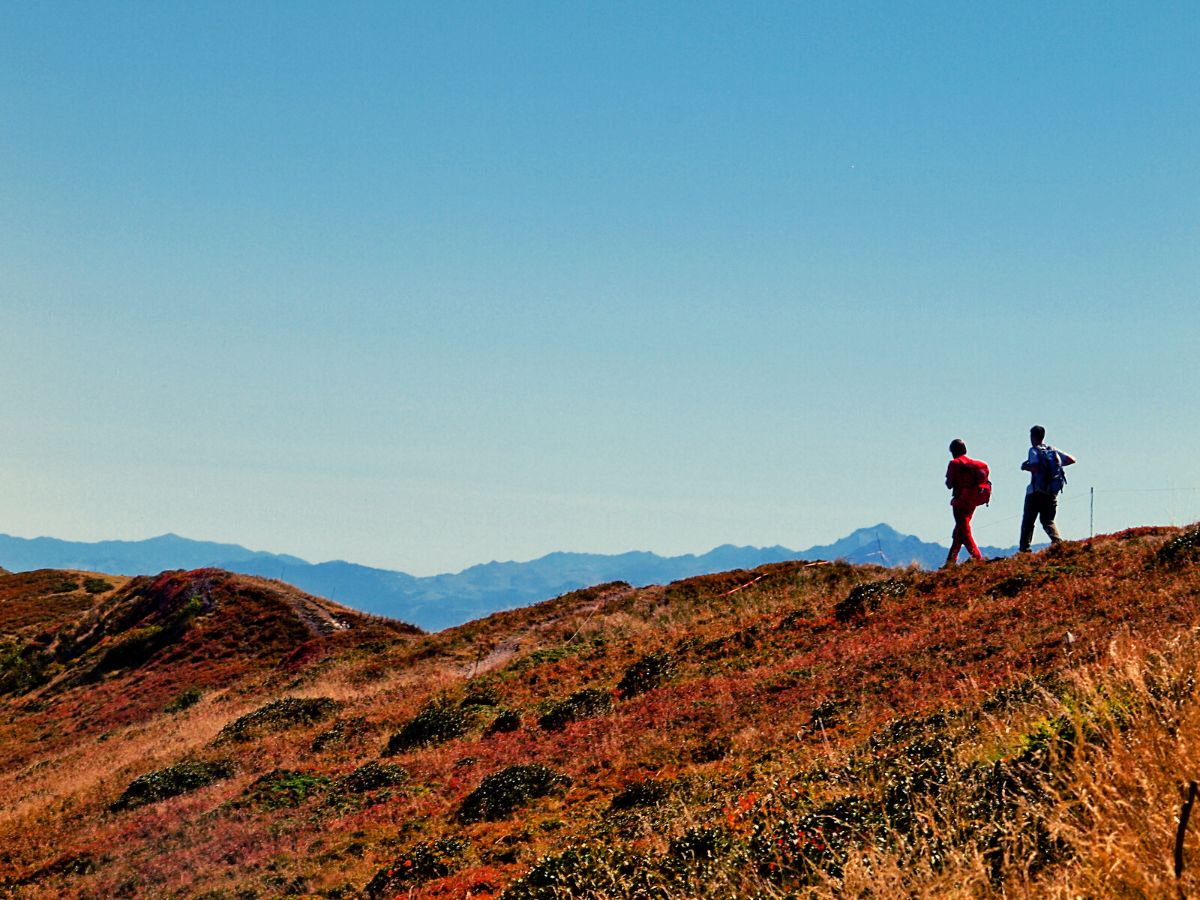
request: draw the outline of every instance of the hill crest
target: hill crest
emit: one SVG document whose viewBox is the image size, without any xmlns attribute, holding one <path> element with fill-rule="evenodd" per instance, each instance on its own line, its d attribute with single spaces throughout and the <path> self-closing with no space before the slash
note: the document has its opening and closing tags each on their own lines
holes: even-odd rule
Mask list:
<svg viewBox="0 0 1200 900">
<path fill-rule="evenodd" d="M 429 635 L 386 633 L 323 637 L 321 652 L 225 672 L 191 707 L 121 720 L 122 704 L 142 691 L 148 668 L 120 669 L 51 697 L 10 694 L 0 745 L 22 748 L 0 773 L 0 862 L 23 897 L 68 897 L 115 893 L 306 894 L 325 897 L 535 897 L 555 882 L 576 896 L 602 896 L 601 885 L 647 884 L 647 896 L 722 896 L 812 890 L 822 897 L 890 883 L 918 896 L 1038 892 L 1097 847 L 1128 846 L 1073 837 L 1057 813 L 1044 779 L 1097 770 L 1078 743 L 1091 733 L 1115 747 L 1136 717 L 1138 736 L 1180 727 L 1197 701 L 1191 672 L 1199 655 L 1200 530 L 1138 529 L 1029 555 L 942 571 L 786 561 L 647 587 L 605 584 Z M 1097 878 L 1136 877 L 1111 861 L 1088 870 Z M 98 775 L 81 781 L 73 772 L 85 756 Z"/>
<path fill-rule="evenodd" d="M 337 644 L 346 645 L 380 635 L 414 637 L 421 633 L 415 627 L 366 615 L 285 584 L 213 569 L 127 578 L 49 569 L 0 577 L 0 693 L 19 697 L 28 708 L 56 707 L 63 711 L 83 709 L 86 696 L 105 697 L 105 713 L 94 713 L 80 720 L 71 733 L 75 737 L 154 716 L 181 693 L 221 688 L 241 678 L 280 667 L 302 652 L 309 661 Z"/>
<path fill-rule="evenodd" d="M 639 586 L 664 583 L 689 577 L 795 559 L 844 559 L 850 562 L 935 568 L 944 561 L 948 548 L 904 535 L 884 523 L 860 529 L 833 543 L 798 551 L 777 545 L 765 548 L 724 544 L 705 553 L 666 557 L 645 550 L 612 555 L 557 551 L 527 562 L 495 561 L 472 566 L 459 572 L 422 577 L 340 561 L 312 564 L 295 557 L 249 550 L 236 545 L 193 541 L 168 534 L 142 542 L 119 541 L 84 544 L 45 538 L 30 540 L 0 535 L 0 563 L 11 569 L 82 568 L 125 574 L 153 574 L 168 569 L 214 567 L 245 574 L 287 581 L 310 593 L 329 597 L 364 611 L 412 622 L 429 631 L 458 625 L 500 610 L 515 608 L 598 583 L 620 580 Z M 986 556 L 1008 555 L 1008 550 L 985 546 Z"/>
</svg>

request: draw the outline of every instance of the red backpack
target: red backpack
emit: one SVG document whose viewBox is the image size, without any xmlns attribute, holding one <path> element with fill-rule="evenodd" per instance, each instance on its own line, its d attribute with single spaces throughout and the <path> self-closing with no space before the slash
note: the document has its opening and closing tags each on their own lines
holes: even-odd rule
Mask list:
<svg viewBox="0 0 1200 900">
<path fill-rule="evenodd" d="M 976 506 L 989 505 L 992 489 L 989 466 L 981 460 L 972 459 L 965 457 L 961 461 L 968 467 L 975 484 L 962 488 L 962 498 Z"/>
</svg>

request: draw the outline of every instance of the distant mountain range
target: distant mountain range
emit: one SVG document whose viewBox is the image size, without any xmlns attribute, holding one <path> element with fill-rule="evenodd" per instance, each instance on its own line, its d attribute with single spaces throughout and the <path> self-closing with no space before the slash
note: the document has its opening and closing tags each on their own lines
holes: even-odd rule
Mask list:
<svg viewBox="0 0 1200 900">
<path fill-rule="evenodd" d="M 612 555 L 556 552 L 528 562 L 494 562 L 473 566 L 458 573 L 422 577 L 340 561 L 312 564 L 298 557 L 250 550 L 239 545 L 190 540 L 171 533 L 142 541 L 71 542 L 45 537 L 30 539 L 0 535 L 0 566 L 13 572 L 46 568 L 77 569 L 123 575 L 154 574 L 165 570 L 216 567 L 239 573 L 280 579 L 307 591 L 365 611 L 407 621 L 429 631 L 439 630 L 503 610 L 539 602 L 579 588 L 612 581 L 624 581 L 636 586 L 667 583 L 691 576 L 757 567 L 766 563 L 800 559 L 843 559 L 849 562 L 933 568 L 943 563 L 949 548 L 900 533 L 885 523 L 857 530 L 834 543 L 796 551 L 780 546 L 763 548 L 723 545 L 703 554 L 664 557 L 646 551 Z M 985 556 L 1007 556 L 1013 549 L 982 547 Z"/>
</svg>

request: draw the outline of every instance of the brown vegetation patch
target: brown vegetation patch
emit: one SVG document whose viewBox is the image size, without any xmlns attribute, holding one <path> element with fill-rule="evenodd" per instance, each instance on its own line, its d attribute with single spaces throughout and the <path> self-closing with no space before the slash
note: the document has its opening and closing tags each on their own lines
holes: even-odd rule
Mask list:
<svg viewBox="0 0 1200 900">
<path fill-rule="evenodd" d="M 22 879 L 20 896 L 280 896 L 290 891 L 330 897 L 393 892 L 419 897 L 546 896 L 551 886 L 571 896 L 1164 896 L 1175 888 L 1166 865 L 1178 803 L 1175 780 L 1196 766 L 1200 713 L 1195 683 L 1200 580 L 1186 529 L 1142 529 L 988 564 L 934 572 L 788 563 L 638 590 L 611 584 L 425 637 L 369 622 L 319 635 L 283 585 L 209 573 L 171 573 L 90 596 L 80 576 L 73 591 L 55 594 L 56 576 L 0 576 L 0 614 L 26 622 L 18 638 L 38 654 L 72 633 L 85 648 L 38 688 L 0 698 L 0 869 Z M 107 804 L 140 771 L 163 772 L 198 757 L 224 724 L 303 692 L 337 700 L 337 720 L 298 720 L 220 744 L 240 774 L 114 817 Z M 205 583 L 211 603 L 135 665 L 113 664 L 92 684 L 68 678 L 154 626 L 164 629 Z M 402 770 L 378 759 L 383 736 L 436 708 L 452 726 L 405 745 Z M 1197 889 L 1190 837 L 1182 889 Z M 550 729 L 535 724 L 556 709 L 563 713 Z M 29 620 L 40 602 L 57 612 Z"/>
</svg>

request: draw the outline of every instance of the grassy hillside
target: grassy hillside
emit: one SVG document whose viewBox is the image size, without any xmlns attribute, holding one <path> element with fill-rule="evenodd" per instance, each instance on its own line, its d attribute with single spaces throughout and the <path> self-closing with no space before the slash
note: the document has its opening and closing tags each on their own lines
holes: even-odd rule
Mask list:
<svg viewBox="0 0 1200 900">
<path fill-rule="evenodd" d="M 0 895 L 20 897 L 592 897 L 983 896 L 1163 896 L 1177 891 L 1172 867 L 1180 782 L 1197 777 L 1200 722 L 1194 678 L 1200 647 L 1200 531 L 1148 527 L 1007 560 L 935 572 L 839 564 L 781 563 L 642 589 L 610 583 L 435 634 L 357 615 L 283 585 L 209 570 L 84 587 L 89 575 L 49 572 L 0 576 L 0 704 Z M 1200 886 L 1200 840 L 1187 840 L 1181 890 Z"/>
</svg>

